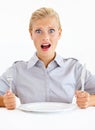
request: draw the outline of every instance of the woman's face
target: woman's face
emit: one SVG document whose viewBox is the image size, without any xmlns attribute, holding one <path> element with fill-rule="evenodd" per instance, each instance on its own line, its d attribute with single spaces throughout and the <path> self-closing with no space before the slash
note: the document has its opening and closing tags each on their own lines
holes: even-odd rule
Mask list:
<svg viewBox="0 0 95 130">
<path fill-rule="evenodd" d="M 58 28 L 58 22 L 55 17 L 47 17 L 45 18 L 40 19 L 34 22 L 36 23 L 33 23 L 33 27 L 30 33 L 31 35 L 31 37 L 33 41 L 36 48 L 38 57 L 46 56 L 50 56 L 54 55 L 56 46 L 57 46 L 58 40 L 60 39 L 61 33 L 61 29 Z"/>
</svg>

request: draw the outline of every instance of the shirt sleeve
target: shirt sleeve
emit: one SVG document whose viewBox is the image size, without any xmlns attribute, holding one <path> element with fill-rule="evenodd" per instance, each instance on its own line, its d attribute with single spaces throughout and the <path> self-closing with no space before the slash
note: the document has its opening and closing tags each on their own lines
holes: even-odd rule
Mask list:
<svg viewBox="0 0 95 130">
<path fill-rule="evenodd" d="M 86 69 L 85 80 L 84 87 L 84 91 L 86 91 L 91 94 L 95 94 L 95 75 L 92 75 L 91 72 Z M 75 72 L 77 84 L 76 86 L 78 87 L 75 87 L 79 90 L 81 90 L 82 83 L 81 82 L 81 75 L 83 67 L 81 63 L 80 65 L 79 61 L 76 65 L 76 70 L 75 68 L 76 71 Z"/>
<path fill-rule="evenodd" d="M 3 73 L 0 77 L 0 95 L 6 94 L 5 93 L 10 87 L 8 80 L 8 77 L 12 77 L 12 79 L 14 79 L 14 75 L 13 72 L 14 74 L 13 70 L 14 72 L 14 67 L 13 66 L 9 68 L 6 70 L 7 71 Z"/>
</svg>

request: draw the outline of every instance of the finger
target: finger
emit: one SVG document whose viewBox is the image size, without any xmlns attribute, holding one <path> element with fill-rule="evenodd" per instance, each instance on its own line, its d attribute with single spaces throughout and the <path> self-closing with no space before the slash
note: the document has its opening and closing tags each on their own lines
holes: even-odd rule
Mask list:
<svg viewBox="0 0 95 130">
<path fill-rule="evenodd" d="M 88 106 L 88 102 L 83 103 L 77 102 L 77 105 L 81 108 L 87 108 Z"/>
<path fill-rule="evenodd" d="M 5 95 L 5 97 L 6 99 L 15 98 L 15 94 L 8 90 Z"/>
<path fill-rule="evenodd" d="M 16 106 L 16 101 L 14 100 L 9 101 L 5 102 L 5 106 L 7 109 L 10 108 L 15 108 Z"/>
<path fill-rule="evenodd" d="M 14 104 L 9 104 L 11 105 L 7 105 L 6 108 L 10 110 L 17 108 L 16 107 L 16 105 Z"/>
<path fill-rule="evenodd" d="M 11 95 L 12 93 L 9 89 L 6 93 L 6 95 Z"/>
<path fill-rule="evenodd" d="M 89 98 L 83 98 L 85 97 L 79 98 L 79 97 L 75 99 L 79 102 L 88 102 L 89 100 Z"/>
<path fill-rule="evenodd" d="M 82 92 L 80 90 L 76 90 L 75 93 L 77 95 Z"/>
<path fill-rule="evenodd" d="M 78 91 L 80 92 L 76 92 L 76 97 L 88 97 L 89 95 L 87 92 L 83 91 Z"/>
<path fill-rule="evenodd" d="M 79 108 L 83 109 L 88 107 L 88 105 L 78 105 Z"/>
</svg>

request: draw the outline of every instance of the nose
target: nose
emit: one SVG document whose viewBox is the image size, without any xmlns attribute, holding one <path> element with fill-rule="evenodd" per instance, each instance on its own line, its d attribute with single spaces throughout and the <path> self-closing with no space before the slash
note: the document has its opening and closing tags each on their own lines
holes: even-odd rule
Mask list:
<svg viewBox="0 0 95 130">
<path fill-rule="evenodd" d="M 44 41 L 48 41 L 49 40 L 49 36 L 48 33 L 44 33 L 42 39 Z"/>
</svg>

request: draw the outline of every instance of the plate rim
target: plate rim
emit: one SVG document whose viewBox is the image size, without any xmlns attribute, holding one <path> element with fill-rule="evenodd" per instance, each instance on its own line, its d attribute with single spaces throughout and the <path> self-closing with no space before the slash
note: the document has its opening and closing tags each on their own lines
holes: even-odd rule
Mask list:
<svg viewBox="0 0 95 130">
<path fill-rule="evenodd" d="M 34 103 L 30 103 L 20 104 L 21 105 L 17 108 L 20 110 L 28 112 L 37 112 L 44 113 L 57 112 L 67 111 L 71 110 L 75 108 L 75 104 L 71 103 L 55 102 L 32 102 Z M 37 109 L 33 110 L 35 109 L 31 110 L 29 108 L 25 108 L 22 106 L 32 105 L 36 105 L 34 104 L 39 105 L 43 105 L 47 104 L 48 105 L 53 104 L 51 105 L 55 104 L 58 105 L 56 104 L 64 105 L 64 104 L 68 106 L 68 107 L 64 109 L 63 110 L 61 105 L 60 108 L 61 109 L 53 110 L 49 110 L 51 109 L 47 110 L 49 109 L 45 110 L 47 109 L 43 110 L 39 109 L 40 110 Z"/>
</svg>

